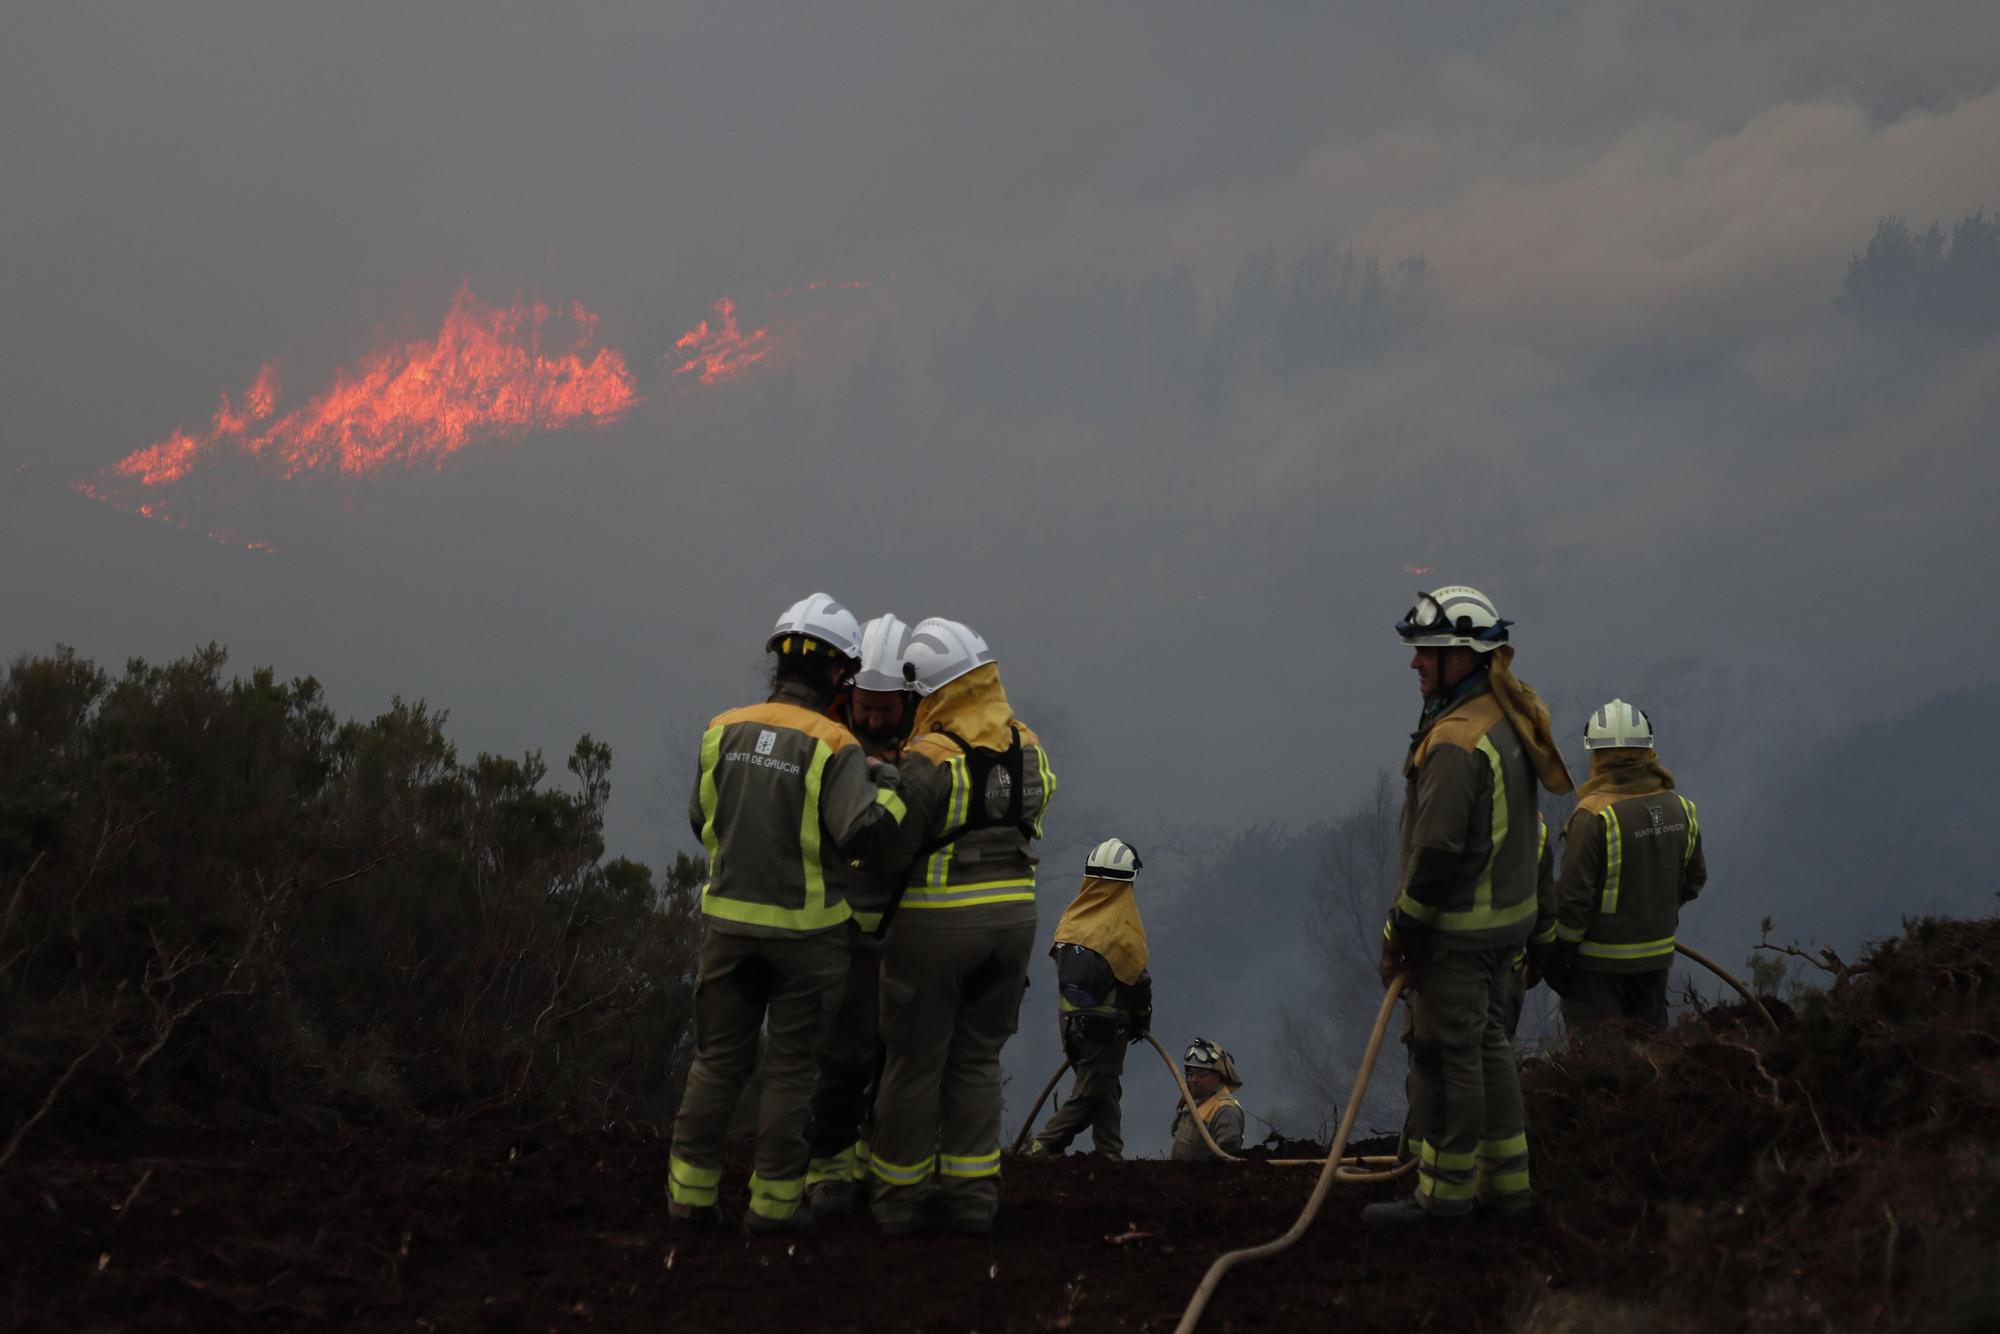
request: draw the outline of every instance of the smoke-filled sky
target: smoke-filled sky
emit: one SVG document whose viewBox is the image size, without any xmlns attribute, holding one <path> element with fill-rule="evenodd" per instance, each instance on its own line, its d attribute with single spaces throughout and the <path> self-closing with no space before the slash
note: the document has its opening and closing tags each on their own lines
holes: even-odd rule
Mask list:
<svg viewBox="0 0 2000 1334">
<path fill-rule="evenodd" d="M 1837 307 L 1849 265 L 1888 216 L 1922 229 L 2000 205 L 2000 5 L 1822 1 L 1568 4 L 1459 0 L 1418 6 L 205 4 L 39 7 L 10 14 L 0 52 L 0 391 L 6 405 L 4 647 L 10 656 L 68 643 L 109 666 L 221 640 L 238 663 L 319 676 L 342 711 L 371 716 L 398 693 L 449 708 L 461 748 L 562 753 L 586 730 L 615 747 L 612 847 L 649 860 L 686 839 L 676 802 L 690 737 L 710 714 L 754 697 L 762 636 L 786 602 L 824 588 L 859 612 L 964 618 L 988 635 L 1022 712 L 1049 736 L 1079 843 L 1112 818 L 1135 843 L 1266 821 L 1302 826 L 1345 808 L 1401 750 L 1417 696 L 1391 627 L 1419 587 L 1473 582 L 1518 621 L 1519 667 L 1579 729 L 1585 706 L 1649 689 L 1664 748 L 1699 734 L 1712 787 L 1754 788 L 1759 766 L 1990 675 L 2000 329 L 1992 302 L 1934 315 L 1922 294 Z M 283 468 L 233 452 L 160 523 L 76 488 L 140 449 L 196 432 L 275 364 L 288 412 L 357 379 L 372 355 L 434 338 L 461 288 L 492 308 L 541 301 L 622 359 L 637 406 L 475 440 L 445 458 L 395 455 L 369 476 Z M 727 297 L 776 350 L 727 384 L 676 374 L 674 343 Z"/>
</svg>

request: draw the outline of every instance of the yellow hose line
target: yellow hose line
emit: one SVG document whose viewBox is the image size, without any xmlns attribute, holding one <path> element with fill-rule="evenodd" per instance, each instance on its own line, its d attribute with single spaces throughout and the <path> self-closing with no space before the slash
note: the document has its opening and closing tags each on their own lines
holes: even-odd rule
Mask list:
<svg viewBox="0 0 2000 1334">
<path fill-rule="evenodd" d="M 1337 1134 L 1312 1193 L 1299 1217 L 1282 1236 L 1261 1245 L 1229 1252 L 1218 1257 L 1208 1269 L 1175 1329 L 1175 1334 L 1192 1334 L 1220 1281 L 1232 1267 L 1245 1261 L 1267 1258 L 1289 1249 L 1307 1230 L 1320 1209 L 1338 1170 L 1340 1157 L 1345 1148 L 1396 1003 L 1403 990 L 1409 974 L 1400 972 L 1388 985 L 1357 1075 L 1355 1086 L 1339 1124 Z"/>
<path fill-rule="evenodd" d="M 1676 950 L 1709 970 L 1731 986 L 1756 1009 L 1773 1031 L 1777 1031 L 1780 1027 L 1775 1019 L 1757 997 L 1736 978 L 1704 954 L 1684 944 L 1676 943 Z"/>
</svg>

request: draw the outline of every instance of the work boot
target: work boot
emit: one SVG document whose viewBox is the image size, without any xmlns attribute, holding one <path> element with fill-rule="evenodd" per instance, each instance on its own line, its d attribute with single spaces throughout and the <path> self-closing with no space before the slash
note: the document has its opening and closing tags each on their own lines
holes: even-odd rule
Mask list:
<svg viewBox="0 0 2000 1334">
<path fill-rule="evenodd" d="M 770 1237 L 794 1235 L 811 1230 L 814 1224 L 814 1216 L 807 1208 L 798 1208 L 786 1219 L 773 1219 L 757 1213 L 753 1210 L 745 1213 L 743 1220 L 743 1230 L 746 1235 Z"/>
<path fill-rule="evenodd" d="M 1063 1151 L 1038 1138 L 1032 1141 L 1024 1156 L 1030 1158 L 1056 1158 L 1064 1156 Z"/>
<path fill-rule="evenodd" d="M 720 1210 L 714 1205 L 696 1207 L 670 1203 L 668 1213 L 669 1227 L 676 1230 L 699 1231 L 713 1230 L 721 1226 Z"/>
<path fill-rule="evenodd" d="M 1119 1163 L 1123 1161 L 1121 1152 L 1114 1150 L 1097 1150 L 1096 1155 L 1101 1161 L 1109 1163 Z"/>
<path fill-rule="evenodd" d="M 993 1235 L 993 1216 L 989 1214 L 960 1214 L 957 1218 L 951 1219 L 951 1230 L 962 1237 L 989 1237 Z"/>
<path fill-rule="evenodd" d="M 891 1238 L 904 1238 L 927 1232 L 936 1232 L 956 1229 L 959 1222 L 950 1215 L 948 1204 L 940 1190 L 932 1188 L 921 1197 L 915 1209 L 909 1213 L 878 1219 L 881 1235 Z M 990 1232 L 991 1225 L 988 1219 L 986 1229 Z"/>
<path fill-rule="evenodd" d="M 805 1205 L 816 1222 L 830 1219 L 851 1217 L 856 1213 L 859 1192 L 856 1183 L 849 1181 L 825 1180 L 808 1185 L 805 1192 Z"/>
<path fill-rule="evenodd" d="M 1525 1200 L 1505 1205 L 1494 1204 L 1484 1199 L 1475 1200 L 1474 1215 L 1483 1220 L 1506 1227 L 1530 1227 L 1538 1220 L 1532 1195 Z"/>
<path fill-rule="evenodd" d="M 1414 1196 L 1406 1196 L 1395 1201 L 1368 1204 L 1362 1212 L 1363 1222 L 1371 1226 L 1392 1227 L 1411 1225 L 1462 1223 L 1470 1214 L 1439 1214 L 1425 1209 Z"/>
</svg>

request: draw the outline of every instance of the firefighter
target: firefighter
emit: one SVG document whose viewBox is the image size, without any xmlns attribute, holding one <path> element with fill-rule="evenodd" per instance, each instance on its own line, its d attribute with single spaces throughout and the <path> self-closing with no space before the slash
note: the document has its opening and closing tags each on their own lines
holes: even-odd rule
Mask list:
<svg viewBox="0 0 2000 1334">
<path fill-rule="evenodd" d="M 1565 1026 L 1573 1034 L 1615 1022 L 1652 1030 L 1666 1027 L 1668 971 L 1673 960 L 1680 909 L 1705 886 L 1707 871 L 1695 804 L 1675 789 L 1675 779 L 1658 760 L 1650 719 L 1633 705 L 1615 698 L 1592 714 L 1584 732 L 1591 773 L 1579 789 L 1579 803 L 1563 831 L 1564 857 L 1556 892 L 1555 941 L 1545 963 L 1551 984 L 1561 992 Z"/>
<path fill-rule="evenodd" d="M 1380 1226 L 1464 1219 L 1479 1206 L 1504 1218 L 1524 1219 L 1532 1205 L 1526 1131 L 1516 1061 L 1506 1024 L 1514 961 L 1537 928 L 1539 854 L 1535 784 L 1563 793 L 1573 786 L 1550 734 L 1546 707 L 1512 673 L 1508 626 L 1489 599 L 1473 587 L 1453 586 L 1421 594 L 1396 631 L 1412 651 L 1424 703 L 1404 768 L 1406 788 L 1401 820 L 1399 893 L 1385 926 L 1380 970 L 1385 984 L 1402 972 L 1412 977 L 1408 1032 L 1413 1092 L 1424 1104 L 1411 1107 L 1411 1147 L 1420 1160 L 1415 1196 L 1366 1207 L 1363 1219 Z"/>
<path fill-rule="evenodd" d="M 903 868 L 841 868 L 854 915 L 846 986 L 830 1039 L 820 1056 L 809 1130 L 811 1154 L 806 1191 L 807 1206 L 816 1219 L 853 1214 L 866 1176 L 868 1103 L 881 1063 L 878 1019 L 881 921 Z M 909 626 L 892 614 L 873 618 L 861 630 L 859 667 L 849 691 L 838 700 L 833 714 L 855 734 L 867 756 L 893 763 L 898 759 L 914 716 L 916 700 L 904 673 Z"/>
<path fill-rule="evenodd" d="M 1221 1149 L 1232 1154 L 1240 1152 L 1244 1130 L 1244 1113 L 1234 1093 L 1243 1085 L 1232 1058 L 1221 1046 L 1198 1036 L 1184 1054 L 1184 1076 L 1196 1103 L 1191 1111 L 1184 1098 L 1178 1103 L 1173 1124 L 1171 1160 L 1185 1162 L 1222 1162 L 1209 1147 L 1194 1123 L 1198 1117 Z"/>
<path fill-rule="evenodd" d="M 1083 884 L 1059 922 L 1049 954 L 1056 961 L 1059 992 L 1059 1027 L 1064 1053 L 1076 1073 L 1071 1095 L 1032 1143 L 1030 1156 L 1059 1156 L 1080 1132 L 1090 1129 L 1096 1154 L 1113 1162 L 1122 1158 L 1121 1080 L 1127 1045 L 1143 1040 L 1150 1030 L 1153 985 L 1147 970 L 1147 941 L 1135 899 L 1135 877 L 1143 863 L 1134 849 L 1116 837 L 1104 840 L 1087 856 Z"/>
<path fill-rule="evenodd" d="M 749 1232 L 782 1232 L 811 1223 L 800 1207 L 808 1159 L 805 1131 L 815 1074 L 815 1053 L 827 1040 L 846 974 L 851 907 L 841 892 L 840 859 L 872 856 L 892 845 L 905 812 L 893 765 L 872 766 L 850 731 L 825 717 L 825 709 L 857 665 L 859 630 L 853 616 L 826 594 L 814 594 L 786 610 L 766 644 L 774 659 L 768 701 L 717 715 L 704 734 L 689 817 L 707 852 L 708 879 L 700 894 L 704 922 L 695 993 L 695 1056 L 674 1128 L 668 1186 L 670 1220 L 678 1225 L 714 1226 L 725 1130 L 757 1059 L 759 1030 L 767 1027 L 756 1149 L 745 1228 Z"/>
<path fill-rule="evenodd" d="M 916 855 L 883 943 L 880 1018 L 885 1057 L 871 1141 L 872 1211 L 886 1236 L 904 1236 L 934 1226 L 974 1235 L 991 1233 L 999 1204 L 1002 1047 L 1016 1029 L 1035 933 L 1036 858 L 1031 850 L 1057 783 L 1041 741 L 1014 716 L 986 641 L 963 624 L 934 618 L 915 626 L 907 653 L 920 703 L 900 768 L 909 812 L 898 857 Z"/>
</svg>

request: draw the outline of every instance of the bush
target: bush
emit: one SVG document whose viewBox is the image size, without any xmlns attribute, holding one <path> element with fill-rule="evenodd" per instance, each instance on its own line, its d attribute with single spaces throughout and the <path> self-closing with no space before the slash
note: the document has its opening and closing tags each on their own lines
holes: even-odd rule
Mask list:
<svg viewBox="0 0 2000 1334">
<path fill-rule="evenodd" d="M 162 667 L 134 661 L 115 679 L 67 650 L 13 663 L 0 690 L 0 1121 L 14 1146 L 36 1116 L 80 1133 L 140 1119 L 297 1114 L 308 1120 L 468 1115 L 658 1117 L 671 1110 L 686 1068 L 701 864 L 682 857 L 660 883 L 643 864 L 603 857 L 603 811 L 610 794 L 610 747 L 583 736 L 566 762 L 575 790 L 548 787 L 540 754 L 460 760 L 444 733 L 445 714 L 399 700 L 370 723 L 336 720 L 312 678 L 280 683 L 268 669 L 225 680 L 225 653 L 214 645 Z"/>
</svg>

